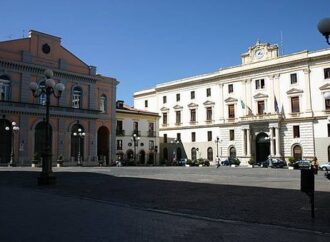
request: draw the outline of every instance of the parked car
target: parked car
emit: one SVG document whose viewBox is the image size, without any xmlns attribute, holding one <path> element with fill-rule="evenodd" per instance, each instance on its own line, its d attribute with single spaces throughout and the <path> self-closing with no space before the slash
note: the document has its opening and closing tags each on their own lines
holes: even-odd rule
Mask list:
<svg viewBox="0 0 330 242">
<path fill-rule="evenodd" d="M 228 159 L 221 161 L 221 165 L 224 166 L 230 166 L 231 164 L 230 160 Z"/>
<path fill-rule="evenodd" d="M 178 162 L 178 165 L 181 166 L 185 166 L 187 163 L 187 159 L 186 158 L 182 158 L 184 159 L 180 159 Z"/>
<path fill-rule="evenodd" d="M 310 162 L 311 161 L 305 160 L 297 160 L 299 161 L 295 161 L 293 164 L 294 169 L 309 169 L 311 165 Z"/>
<path fill-rule="evenodd" d="M 328 163 L 324 163 L 319 166 L 319 169 L 326 171 L 330 171 L 330 162 L 326 162 Z"/>
<path fill-rule="evenodd" d="M 282 168 L 287 165 L 285 161 L 275 158 L 268 158 L 267 160 L 258 162 L 256 163 L 258 166 L 268 168 L 266 167 L 278 168 Z"/>
</svg>

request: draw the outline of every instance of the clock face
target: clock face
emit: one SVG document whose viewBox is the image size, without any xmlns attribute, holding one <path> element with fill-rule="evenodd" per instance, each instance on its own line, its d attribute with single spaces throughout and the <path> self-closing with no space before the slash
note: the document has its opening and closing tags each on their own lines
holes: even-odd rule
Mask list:
<svg viewBox="0 0 330 242">
<path fill-rule="evenodd" d="M 260 59 L 263 58 L 264 54 L 264 50 L 260 49 L 259 49 L 255 51 L 255 55 L 254 55 L 256 59 Z"/>
</svg>

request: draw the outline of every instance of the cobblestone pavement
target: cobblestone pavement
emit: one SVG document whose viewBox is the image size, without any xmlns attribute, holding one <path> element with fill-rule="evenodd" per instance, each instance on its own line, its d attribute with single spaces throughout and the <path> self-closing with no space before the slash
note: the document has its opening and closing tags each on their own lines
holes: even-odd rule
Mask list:
<svg viewBox="0 0 330 242">
<path fill-rule="evenodd" d="M 299 191 L 300 175 L 298 171 L 267 169 L 221 168 L 197 168 L 169 167 L 147 168 L 143 167 L 61 168 L 54 168 L 58 181 L 55 187 L 38 187 L 35 183 L 41 169 L 18 168 L 0 168 L 0 241 L 168 241 L 330 241 L 330 235 L 330 182 L 321 175 L 316 177 L 316 217 L 313 221 L 310 217 L 308 197 Z"/>
</svg>

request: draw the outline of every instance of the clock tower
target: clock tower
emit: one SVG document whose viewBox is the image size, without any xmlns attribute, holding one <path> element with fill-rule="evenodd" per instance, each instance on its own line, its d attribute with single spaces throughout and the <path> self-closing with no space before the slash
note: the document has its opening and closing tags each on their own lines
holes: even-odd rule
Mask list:
<svg viewBox="0 0 330 242">
<path fill-rule="evenodd" d="M 278 57 L 278 45 L 274 45 L 267 43 L 260 43 L 258 40 L 257 43 L 253 46 L 249 48 L 248 52 L 244 53 L 241 55 L 242 59 L 242 64 L 248 64 L 257 62 L 265 60 L 273 59 Z"/>
</svg>

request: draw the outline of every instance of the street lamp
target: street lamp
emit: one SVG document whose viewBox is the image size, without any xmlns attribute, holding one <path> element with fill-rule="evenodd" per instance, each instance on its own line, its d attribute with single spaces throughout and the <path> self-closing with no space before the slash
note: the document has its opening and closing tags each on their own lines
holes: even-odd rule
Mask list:
<svg viewBox="0 0 330 242">
<path fill-rule="evenodd" d="M 217 135 L 215 142 L 217 145 L 217 169 L 220 165 L 220 161 L 219 155 L 218 149 L 219 151 L 219 143 L 220 143 L 223 141 L 221 140 L 220 139 Z M 221 155 L 220 156 L 222 156 L 222 147 L 220 147 L 221 151 Z"/>
<path fill-rule="evenodd" d="M 321 20 L 318 24 L 318 29 L 319 31 L 326 39 L 327 44 L 330 45 L 330 39 L 329 41 L 330 31 L 330 18 L 325 18 Z"/>
<path fill-rule="evenodd" d="M 81 138 L 84 138 L 86 134 L 85 135 L 85 131 L 84 133 L 81 128 L 78 128 L 78 132 L 74 132 L 73 135 L 77 137 L 78 137 L 78 150 L 77 165 L 79 166 L 83 165 L 81 163 L 81 149 L 80 145 L 81 141 Z"/>
<path fill-rule="evenodd" d="M 138 144 L 138 143 L 140 139 L 140 137 L 138 137 L 136 133 L 134 133 L 131 139 L 133 143 L 134 147 L 134 161 L 136 165 L 137 148 Z"/>
<path fill-rule="evenodd" d="M 51 146 L 49 122 L 49 113 L 50 97 L 52 93 L 56 98 L 60 98 L 61 95 L 65 88 L 64 83 L 55 83 L 55 80 L 52 79 L 53 75 L 53 70 L 47 69 L 44 73 L 44 79 L 39 84 L 35 82 L 31 82 L 29 86 L 31 90 L 34 97 L 39 97 L 42 95 L 46 95 L 46 114 L 45 122 L 46 126 L 45 145 L 44 150 L 41 155 L 42 157 L 42 171 L 38 179 L 38 185 L 50 185 L 56 183 L 56 178 L 52 171 L 52 165 L 51 156 L 52 158 L 51 150 Z M 44 80 L 44 85 L 40 85 Z"/>
<path fill-rule="evenodd" d="M 9 166 L 15 166 L 14 160 L 15 156 L 14 151 L 14 147 L 15 141 L 14 143 L 15 133 L 19 131 L 19 127 L 15 124 L 17 123 L 13 121 L 10 126 L 11 127 L 7 126 L 5 128 L 6 131 L 10 131 L 11 129 L 11 156 L 9 164 Z"/>
</svg>

